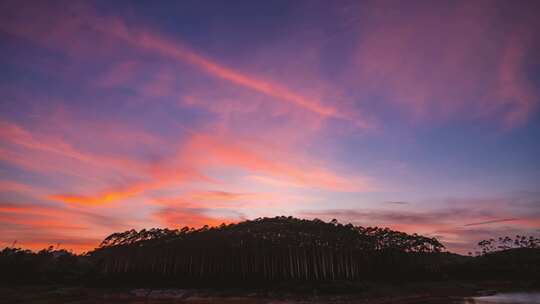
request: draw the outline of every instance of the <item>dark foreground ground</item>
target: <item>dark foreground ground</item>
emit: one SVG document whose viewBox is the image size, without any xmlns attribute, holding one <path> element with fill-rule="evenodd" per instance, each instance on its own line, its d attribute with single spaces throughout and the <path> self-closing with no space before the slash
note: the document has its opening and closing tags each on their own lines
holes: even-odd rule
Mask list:
<svg viewBox="0 0 540 304">
<path fill-rule="evenodd" d="M 301 290 L 291 291 L 226 289 L 228 290 L 208 289 L 159 289 L 103 288 L 45 285 L 34 286 L 0 287 L 0 303 L 28 303 L 67 304 L 100 303 L 104 304 L 125 303 L 135 304 L 174 303 L 195 303 L 199 304 L 212 303 L 248 304 L 311 303 L 360 303 L 381 304 L 385 303 L 406 304 L 418 303 L 429 304 L 455 304 L 472 303 L 465 300 L 470 297 L 481 295 L 489 295 L 497 292 L 534 291 L 540 290 L 538 283 L 509 281 L 491 282 L 450 282 L 399 284 L 388 284 L 358 283 L 354 286 L 347 286 L 347 291 L 333 292 L 333 286 L 318 286 L 309 291 L 310 286 L 303 286 Z M 341 288 L 336 285 L 336 291 Z"/>
</svg>

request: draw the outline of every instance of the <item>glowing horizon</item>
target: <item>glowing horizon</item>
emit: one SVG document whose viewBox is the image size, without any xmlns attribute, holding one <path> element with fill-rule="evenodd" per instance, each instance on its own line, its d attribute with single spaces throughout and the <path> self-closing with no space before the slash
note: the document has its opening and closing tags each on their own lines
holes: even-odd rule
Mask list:
<svg viewBox="0 0 540 304">
<path fill-rule="evenodd" d="M 506 235 L 540 233 L 540 44 L 534 1 L 514 4 L 501 1 L 432 3 L 274 1 L 269 3 L 247 1 L 162 3 L 158 5 L 97 1 L 92 3 L 3 1 L 0 5 L 0 65 L 3 71 L 0 82 L 0 248 L 14 243 L 33 250 L 56 244 L 79 253 L 94 248 L 107 234 L 134 228 L 216 225 L 260 217 L 281 215 L 342 221 L 364 226 L 374 225 L 437 237 L 452 251 L 467 253 L 481 239 Z"/>
</svg>

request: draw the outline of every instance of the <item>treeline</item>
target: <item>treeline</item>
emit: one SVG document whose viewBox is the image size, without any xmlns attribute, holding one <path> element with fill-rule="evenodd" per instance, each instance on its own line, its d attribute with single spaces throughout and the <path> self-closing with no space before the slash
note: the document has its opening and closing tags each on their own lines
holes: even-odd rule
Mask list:
<svg viewBox="0 0 540 304">
<path fill-rule="evenodd" d="M 63 250 L 56 250 L 51 246 L 47 248 L 36 252 L 19 248 L 7 247 L 0 251 L 0 286 L 25 284 L 34 283 L 60 283 L 64 284 L 77 283 L 88 281 L 95 271 L 95 265 L 90 256 L 84 255 L 76 255 L 69 251 Z"/>
<path fill-rule="evenodd" d="M 246 286 L 256 284 L 266 286 L 272 282 L 384 281 L 506 278 L 507 279 L 540 279 L 540 251 L 534 238 L 519 236 L 518 241 L 499 238 L 502 243 L 516 248 L 499 247 L 494 245 L 495 239 L 479 242 L 480 246 L 489 246 L 478 257 L 466 256 L 443 252 L 444 247 L 437 239 L 395 231 L 385 228 L 344 225 L 336 221 L 306 220 L 289 217 L 276 217 L 259 219 L 215 227 L 168 229 L 132 230 L 111 234 L 93 251 L 79 256 L 64 250 L 55 250 L 51 247 L 38 252 L 33 252 L 16 248 L 6 248 L 0 252 L 0 284 L 46 283 L 147 285 L 170 286 Z"/>
<path fill-rule="evenodd" d="M 533 236 L 517 235 L 514 237 L 507 236 L 483 240 L 478 243 L 479 251 L 475 252 L 476 256 L 472 259 L 466 261 L 452 266 L 447 272 L 451 275 L 469 279 L 475 279 L 488 278 L 493 280 L 502 279 L 531 279 L 536 281 L 540 281 L 540 239 Z"/>
<path fill-rule="evenodd" d="M 484 255 L 495 252 L 505 250 L 520 248 L 540 248 L 540 239 L 533 236 L 517 235 L 513 238 L 508 236 L 500 237 L 496 239 L 491 238 L 487 240 L 483 240 L 478 243 L 478 247 L 479 247 L 481 251 L 477 251 L 475 255 Z"/>
<path fill-rule="evenodd" d="M 106 275 L 130 278 L 144 277 L 167 278 L 185 281 L 269 281 L 292 280 L 352 280 L 392 273 L 394 277 L 410 268 L 421 269 L 425 255 L 440 252 L 444 247 L 437 239 L 394 231 L 385 228 L 342 225 L 336 221 L 306 220 L 289 217 L 277 217 L 275 218 L 264 218 L 211 228 L 191 229 L 186 227 L 179 230 L 158 229 L 137 231 L 133 230 L 114 234 L 106 238 L 98 249 L 91 254 L 100 261 L 100 269 Z"/>
</svg>

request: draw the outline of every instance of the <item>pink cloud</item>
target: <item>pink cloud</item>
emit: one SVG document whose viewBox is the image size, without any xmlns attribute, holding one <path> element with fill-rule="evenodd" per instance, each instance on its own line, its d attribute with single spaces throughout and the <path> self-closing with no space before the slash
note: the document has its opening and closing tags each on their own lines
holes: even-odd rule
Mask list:
<svg viewBox="0 0 540 304">
<path fill-rule="evenodd" d="M 292 155 L 284 155 L 280 158 L 277 150 L 273 150 L 273 159 L 261 152 L 265 147 L 257 146 L 257 142 L 245 142 L 229 139 L 201 134 L 193 136 L 185 146 L 183 155 L 190 157 L 190 162 L 206 166 L 217 166 L 224 167 L 231 166 L 243 168 L 252 172 L 260 172 L 279 178 L 283 178 L 290 183 L 300 186 L 315 187 L 337 191 L 367 191 L 372 189 L 366 178 L 356 177 L 343 177 L 338 175 L 333 172 L 306 162 L 302 163 L 294 163 L 294 159 L 289 158 Z M 206 151 L 202 154 L 198 151 Z"/>
<path fill-rule="evenodd" d="M 17 245 L 36 250 L 60 243 L 63 248 L 73 249 L 76 253 L 95 248 L 101 239 L 113 230 L 120 229 L 125 229 L 131 225 L 130 221 L 121 220 L 114 216 L 101 214 L 97 209 L 93 211 L 62 207 L 54 205 L 43 205 L 27 203 L 14 203 L 0 202 L 0 226 L 3 232 L 0 242 L 6 245 L 10 245 L 16 240 Z M 81 234 L 86 235 L 81 238 Z"/>
<path fill-rule="evenodd" d="M 70 203 L 87 204 L 104 204 L 121 200 L 140 195 L 148 191 L 158 189 L 172 185 L 180 185 L 197 180 L 204 181 L 212 181 L 201 173 L 210 169 L 221 168 L 240 168 L 250 174 L 254 172 L 268 175 L 281 180 L 291 186 L 312 187 L 335 191 L 368 191 L 372 189 L 366 178 L 355 176 L 341 176 L 331 171 L 315 165 L 311 165 L 307 162 L 297 163 L 287 155 L 282 158 L 277 158 L 278 154 L 274 154 L 272 158 L 260 152 L 263 148 L 249 142 L 240 142 L 220 136 L 219 138 L 206 134 L 195 134 L 181 144 L 181 148 L 177 154 L 163 159 L 159 162 L 153 164 L 146 173 L 147 178 L 142 181 L 136 181 L 120 187 L 112 187 L 105 191 L 86 195 L 72 194 L 68 193 L 52 195 L 49 198 Z"/>
<path fill-rule="evenodd" d="M 533 30 L 537 22 L 527 17 L 513 25 L 499 22 L 497 9 L 480 2 L 460 4 L 427 15 L 425 9 L 400 12 L 379 2 L 352 32 L 352 58 L 343 58 L 343 68 L 326 75 L 323 66 L 324 56 L 334 55 L 332 43 L 303 39 L 287 44 L 300 36 L 291 35 L 267 44 L 236 65 L 217 57 L 212 57 L 188 45 L 180 38 L 162 35 L 141 25 L 128 24 L 120 19 L 99 17 L 87 4 L 73 4 L 64 10 L 58 5 L 4 3 L 0 5 L 0 30 L 10 38 L 16 37 L 27 45 L 42 47 L 69 55 L 67 62 L 46 62 L 40 72 L 47 76 L 60 74 L 64 85 L 84 83 L 82 100 L 51 101 L 39 94 L 28 93 L 25 86 L 2 86 L 0 90 L 23 97 L 9 102 L 31 104 L 38 117 L 0 121 L 0 161 L 62 185 L 48 188 L 8 181 L 0 182 L 0 191 L 15 192 L 34 198 L 62 202 L 64 208 L 79 208 L 78 212 L 104 206 L 111 209 L 124 203 L 143 206 L 136 216 L 147 217 L 150 210 L 159 209 L 154 215 L 162 224 L 215 224 L 242 218 L 231 210 L 272 208 L 289 202 L 290 195 L 276 192 L 294 191 L 299 196 L 309 196 L 309 192 L 365 192 L 382 190 L 367 176 L 336 168 L 337 164 L 318 158 L 320 143 L 349 128 L 371 129 L 373 122 L 367 118 L 390 110 L 419 121 L 474 119 L 495 119 L 507 127 L 523 125 L 538 108 L 538 91 L 528 79 L 526 71 L 538 42 Z M 532 229 L 538 227 L 538 218 L 511 213 L 497 202 L 479 202 L 483 206 L 489 206 L 490 213 L 472 212 L 461 219 L 444 212 L 333 212 L 341 218 L 376 220 L 410 232 L 438 233 L 453 242 L 457 233 L 466 233 L 468 226 L 514 225 L 519 228 Z M 152 121 L 158 131 L 148 132 L 140 121 L 120 122 L 124 109 L 117 108 L 115 88 L 130 91 L 124 103 L 144 114 L 155 109 L 154 101 L 169 102 L 161 110 L 171 105 L 190 108 L 170 108 L 188 116 L 187 122 Z M 54 228 L 50 234 L 76 242 L 58 231 L 81 228 L 73 221 L 62 226 L 61 219 L 39 210 L 47 219 L 36 219 L 35 212 L 7 210 L 1 219 L 8 225 L 22 225 L 27 228 Z M 116 108 L 106 113 L 75 113 L 79 103 L 96 102 L 104 105 Z M 69 105 L 69 110 L 43 110 L 59 103 Z M 98 62 L 100 67 L 87 73 L 85 64 Z M 63 209 L 58 213 L 67 218 L 72 213 Z M 38 242 L 44 239 L 39 235 L 28 239 Z M 191 112 L 206 116 L 199 121 Z M 228 173 L 242 177 L 229 178 Z M 26 67 L 37 68 L 31 62 Z"/>
<path fill-rule="evenodd" d="M 2 126 L 0 133 L 0 140 L 5 144 L 3 149 L 0 149 L 0 159 L 32 171 L 48 172 L 49 171 L 59 171 L 69 174 L 80 175 L 82 167 L 85 175 L 99 174 L 99 172 L 114 170 L 121 172 L 137 172 L 144 169 L 144 165 L 136 161 L 128 159 L 124 157 L 113 157 L 81 150 L 60 136 L 58 136 L 51 132 L 32 131 L 11 122 L 5 121 L 0 121 L 0 126 Z M 71 162 L 73 167 L 65 166 L 59 166 L 58 163 L 63 161 L 65 165 Z M 116 133 L 112 130 L 107 133 L 114 137 Z M 124 142 L 128 136 L 123 136 Z"/>
<path fill-rule="evenodd" d="M 448 200 L 444 203 L 435 201 L 431 203 L 438 203 L 436 208 L 422 209 L 410 204 L 401 205 L 391 209 L 386 208 L 372 209 L 345 209 L 307 210 L 300 212 L 299 216 L 307 218 L 320 218 L 326 220 L 330 220 L 334 218 L 346 223 L 351 222 L 356 225 L 385 227 L 410 233 L 418 233 L 437 237 L 446 245 L 448 250 L 466 254 L 469 251 L 473 251 L 477 242 L 487 238 L 493 238 L 510 234 L 536 234 L 540 226 L 540 215 L 536 210 L 537 194 L 513 194 L 509 196 L 474 199 L 456 199 Z"/>
<path fill-rule="evenodd" d="M 523 124 L 538 107 L 539 98 L 538 92 L 527 77 L 526 70 L 527 56 L 531 46 L 535 41 L 531 38 L 533 34 L 529 28 L 524 31 L 516 32 L 508 41 L 507 45 L 503 52 L 502 59 L 499 68 L 498 89 L 495 94 L 495 99 L 499 107 L 507 109 L 504 119 L 504 123 L 509 127 Z"/>
<path fill-rule="evenodd" d="M 368 100 L 372 96 L 384 96 L 383 100 L 413 118 L 432 121 L 464 118 L 474 119 L 485 117 L 497 119 L 507 126 L 523 124 L 538 105 L 539 99 L 538 92 L 532 89 L 532 84 L 527 77 L 526 67 L 534 55 L 535 46 L 540 42 L 532 37 L 532 30 L 538 22 L 528 16 L 522 16 L 517 24 L 498 18 L 499 12 L 497 7 L 484 2 L 465 3 L 455 2 L 448 7 L 442 6 L 438 9 L 434 6 L 402 8 L 404 12 L 398 14 L 396 6 L 380 3 L 372 8 L 372 16 L 357 26 L 362 27 L 356 50 L 354 69 L 346 72 L 349 84 L 359 86 L 359 94 Z"/>
<path fill-rule="evenodd" d="M 345 118 L 346 115 L 333 107 L 324 105 L 319 101 L 308 99 L 290 90 L 285 86 L 262 80 L 257 77 L 249 76 L 233 69 L 220 64 L 189 49 L 186 45 L 161 38 L 157 34 L 148 32 L 141 29 L 133 29 L 129 28 L 119 20 L 116 21 L 104 27 L 102 22 L 95 24 L 97 28 L 107 33 L 124 40 L 135 46 L 144 48 L 170 58 L 190 63 L 202 69 L 212 75 L 230 82 L 294 104 L 306 110 L 325 117 Z"/>
<path fill-rule="evenodd" d="M 203 210 L 184 208 L 165 208 L 155 213 L 155 217 L 159 219 L 162 223 L 168 227 L 180 228 L 186 226 L 190 227 L 199 228 L 205 225 L 212 226 L 217 226 L 223 223 L 229 223 L 238 221 L 238 219 L 222 218 L 210 216 L 204 214 Z"/>
<path fill-rule="evenodd" d="M 295 106 L 322 117 L 349 119 L 348 114 L 333 106 L 326 104 L 321 101 L 308 98 L 275 81 L 264 80 L 263 76 L 245 74 L 234 68 L 228 67 L 215 60 L 206 57 L 196 52 L 183 43 L 162 37 L 156 33 L 140 28 L 129 26 L 119 19 L 109 19 L 96 16 L 91 7 L 84 5 L 69 5 L 68 15 L 64 10 L 55 10 L 48 6 L 31 7 L 27 6 L 18 6 L 17 14 L 11 14 L 0 23 L 0 28 L 10 33 L 29 39 L 47 47 L 57 49 L 62 49 L 75 56 L 86 56 L 92 54 L 94 59 L 106 55 L 115 54 L 120 51 L 119 42 L 127 42 L 138 50 L 149 51 L 160 56 L 190 64 L 213 76 L 241 87 L 247 88 Z M 108 85 L 120 83 L 129 79 L 129 73 L 134 67 L 129 64 L 117 68 L 98 82 Z M 6 4 L 5 11 L 14 11 L 14 3 Z M 33 22 L 28 22 L 27 18 L 31 18 Z M 82 34 L 86 39 L 81 39 Z"/>
<path fill-rule="evenodd" d="M 188 132 L 189 136 L 170 141 L 118 123 L 100 122 L 91 122 L 76 120 L 65 111 L 39 119 L 33 123 L 33 127 L 26 127 L 7 121 L 1 121 L 0 139 L 5 145 L 0 151 L 0 159 L 12 165 L 34 172 L 45 174 L 56 172 L 80 178 L 75 187 L 68 190 L 49 190 L 42 193 L 44 198 L 72 204 L 97 205 L 144 197 L 148 192 L 173 187 L 180 187 L 193 182 L 214 183 L 217 179 L 206 176 L 208 170 L 233 168 L 242 170 L 248 176 L 256 175 L 277 180 L 288 187 L 298 187 L 315 188 L 333 191 L 372 191 L 373 187 L 367 178 L 339 173 L 327 168 L 324 164 L 285 146 L 270 146 L 263 141 L 235 138 L 225 130 L 211 135 L 211 131 L 199 132 Z M 128 156 L 124 152 L 141 146 L 153 146 L 152 151 L 158 152 L 159 157 L 150 160 Z M 87 147 L 80 134 L 97 139 L 92 141 L 92 147 Z M 168 147 L 162 151 L 161 146 Z"/>
</svg>

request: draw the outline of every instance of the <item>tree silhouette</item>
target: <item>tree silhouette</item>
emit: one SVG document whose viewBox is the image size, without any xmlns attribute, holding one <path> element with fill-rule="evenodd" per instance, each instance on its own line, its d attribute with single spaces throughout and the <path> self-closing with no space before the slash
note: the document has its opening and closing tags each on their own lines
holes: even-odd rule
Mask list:
<svg viewBox="0 0 540 304">
<path fill-rule="evenodd" d="M 273 282 L 308 282 L 335 281 L 332 286 L 337 286 L 345 281 L 379 280 L 384 281 L 463 279 L 534 279 L 540 277 L 540 239 L 529 236 L 503 237 L 478 242 L 483 251 L 473 258 L 442 251 L 445 247 L 435 238 L 391 230 L 387 228 L 344 225 L 335 220 L 325 222 L 318 219 L 308 220 L 282 216 L 271 218 L 263 218 L 215 227 L 205 226 L 199 229 L 184 227 L 180 229 L 154 229 L 131 230 L 110 234 L 94 251 L 79 255 L 52 246 L 37 252 L 11 247 L 0 250 L 0 284 L 7 285 L 11 284 L 60 283 L 65 284 L 138 285 L 201 287 L 259 284 L 264 287 Z"/>
<path fill-rule="evenodd" d="M 483 255 L 503 250 L 507 250 L 517 248 L 540 248 L 540 238 L 535 238 L 534 236 L 516 235 L 514 239 L 508 236 L 502 237 L 495 239 L 492 238 L 487 240 L 483 240 L 478 243 L 481 251 L 477 252 L 477 255 Z"/>
<path fill-rule="evenodd" d="M 444 247 L 437 239 L 394 231 L 387 228 L 352 226 L 340 224 L 335 219 L 327 223 L 318 219 L 307 220 L 290 217 L 263 218 L 216 227 L 205 226 L 199 229 L 185 227 L 179 230 L 156 229 L 136 231 L 132 230 L 112 234 L 105 239 L 97 250 L 90 254 L 99 259 L 103 274 L 155 275 L 190 280 L 318 280 L 357 279 L 367 274 L 380 272 L 381 268 L 398 268 L 412 261 L 404 258 L 417 255 L 440 252 Z"/>
</svg>

